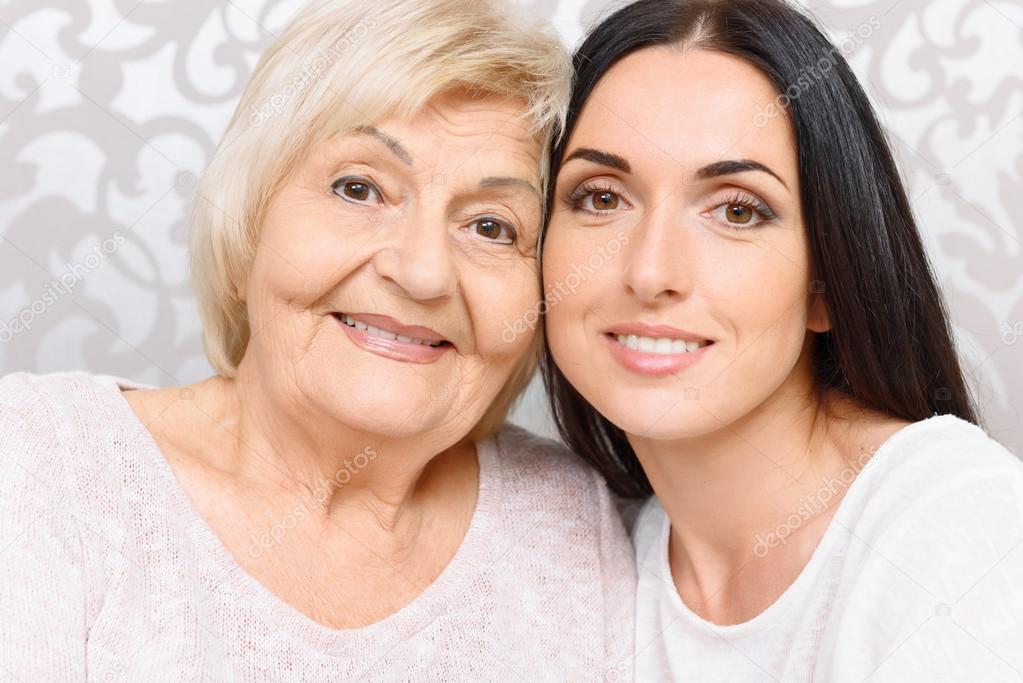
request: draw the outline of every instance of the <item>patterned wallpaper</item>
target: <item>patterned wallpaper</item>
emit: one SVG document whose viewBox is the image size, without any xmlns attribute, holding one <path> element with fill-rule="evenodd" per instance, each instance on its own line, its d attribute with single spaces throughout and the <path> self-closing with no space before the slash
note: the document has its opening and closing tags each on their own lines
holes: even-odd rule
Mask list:
<svg viewBox="0 0 1023 683">
<path fill-rule="evenodd" d="M 210 374 L 201 350 L 199 322 L 187 281 L 186 218 L 196 183 L 258 57 L 300 5 L 302 0 L 0 0 L 0 372 L 86 369 L 164 385 L 191 382 Z M 1018 453 L 1023 453 L 1023 232 L 1018 203 L 1023 192 L 1023 4 L 1018 0 L 810 0 L 810 6 L 852 63 L 881 112 L 895 146 L 930 253 L 945 287 L 961 349 L 991 433 Z M 570 45 L 611 5 L 606 1 L 519 0 L 532 11 L 551 17 Z M 541 431 L 549 431 L 538 387 L 532 386 L 515 419 Z"/>
</svg>

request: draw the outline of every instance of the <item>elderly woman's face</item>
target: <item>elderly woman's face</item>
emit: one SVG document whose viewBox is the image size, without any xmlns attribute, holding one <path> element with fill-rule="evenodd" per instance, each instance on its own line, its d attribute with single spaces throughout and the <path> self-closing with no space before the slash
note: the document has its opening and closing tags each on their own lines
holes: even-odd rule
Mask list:
<svg viewBox="0 0 1023 683">
<path fill-rule="evenodd" d="M 535 248 L 541 217 L 538 143 L 528 134 L 521 104 L 449 94 L 435 98 L 415 118 L 381 120 L 351 132 L 343 132 L 313 150 L 268 206 L 246 294 L 252 332 L 249 352 L 255 354 L 263 380 L 307 410 L 317 410 L 353 428 L 378 434 L 407 436 L 435 431 L 462 436 L 478 421 L 533 343 L 531 332 L 510 337 L 501 333 L 532 309 L 540 296 Z"/>
</svg>

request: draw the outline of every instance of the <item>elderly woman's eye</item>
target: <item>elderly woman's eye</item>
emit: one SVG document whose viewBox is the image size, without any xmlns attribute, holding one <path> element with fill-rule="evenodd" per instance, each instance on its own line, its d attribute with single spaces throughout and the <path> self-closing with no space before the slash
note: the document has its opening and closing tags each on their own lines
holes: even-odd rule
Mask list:
<svg viewBox="0 0 1023 683">
<path fill-rule="evenodd" d="M 516 234 L 513 228 L 505 222 L 492 218 L 483 218 L 476 221 L 470 226 L 473 232 L 478 236 L 487 240 L 503 244 L 510 244 L 514 242 Z"/>
<path fill-rule="evenodd" d="M 363 179 L 341 178 L 333 183 L 333 191 L 347 201 L 354 203 L 366 203 L 371 200 L 379 201 L 379 192 L 372 184 Z"/>
</svg>

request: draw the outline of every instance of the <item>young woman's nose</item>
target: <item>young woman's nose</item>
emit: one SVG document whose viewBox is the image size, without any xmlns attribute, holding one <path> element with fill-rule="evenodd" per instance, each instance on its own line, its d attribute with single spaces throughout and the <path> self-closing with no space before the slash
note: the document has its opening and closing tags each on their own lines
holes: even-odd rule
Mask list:
<svg viewBox="0 0 1023 683">
<path fill-rule="evenodd" d="M 657 210 L 644 217 L 635 227 L 625 255 L 624 278 L 626 287 L 638 299 L 644 303 L 654 303 L 664 299 L 681 298 L 688 295 L 692 287 L 691 266 L 699 246 L 693 231 L 687 228 L 678 213 L 670 210 L 665 206 L 669 202 L 663 202 Z"/>
</svg>

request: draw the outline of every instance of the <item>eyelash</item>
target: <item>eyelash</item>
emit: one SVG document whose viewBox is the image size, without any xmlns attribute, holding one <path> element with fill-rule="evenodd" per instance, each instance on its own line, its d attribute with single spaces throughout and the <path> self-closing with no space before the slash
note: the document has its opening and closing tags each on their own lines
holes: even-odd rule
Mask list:
<svg viewBox="0 0 1023 683">
<path fill-rule="evenodd" d="M 495 223 L 506 231 L 510 235 L 507 242 L 486 239 L 481 237 L 484 241 L 488 241 L 495 244 L 508 245 L 514 245 L 517 241 L 517 233 L 515 229 L 511 224 L 504 220 L 494 216 L 481 216 L 468 224 L 469 228 L 483 222 L 487 221 Z"/>
<path fill-rule="evenodd" d="M 375 184 L 365 177 L 353 176 L 346 176 L 333 181 L 331 186 L 334 193 L 343 200 L 347 202 L 359 205 L 366 205 L 365 201 L 357 201 L 338 192 L 348 183 L 365 185 L 376 195 L 378 202 L 384 197 Z"/>
<path fill-rule="evenodd" d="M 732 195 L 715 205 L 712 211 L 731 205 L 743 206 L 753 211 L 758 221 L 748 225 L 724 223 L 728 229 L 737 230 L 749 229 L 778 218 L 770 206 L 752 194 L 736 191 Z M 616 195 L 621 201 L 625 199 L 608 182 L 593 181 L 584 184 L 576 188 L 565 200 L 567 205 L 574 210 L 583 211 L 593 215 L 609 214 L 616 209 L 602 210 L 596 210 L 583 207 L 582 202 L 589 197 L 599 193 L 607 193 Z"/>
<path fill-rule="evenodd" d="M 355 176 L 348 176 L 335 180 L 332 184 L 333 192 L 343 200 L 356 205 L 366 205 L 366 201 L 358 201 L 339 193 L 340 189 L 350 183 L 365 185 L 375 194 L 379 202 L 384 197 L 376 185 L 366 178 Z M 496 244 L 514 244 L 517 240 L 517 230 L 507 221 L 495 216 L 483 215 L 468 223 L 467 230 L 485 221 L 494 222 L 509 234 L 508 241 L 488 240 L 483 241 L 490 241 Z"/>
<path fill-rule="evenodd" d="M 724 200 L 717 203 L 712 209 L 712 213 L 723 207 L 734 205 L 742 206 L 752 210 L 759 220 L 755 223 L 747 224 L 730 224 L 724 220 L 725 228 L 739 231 L 752 228 L 774 220 L 778 217 L 767 204 L 754 195 L 738 191 L 736 191 Z"/>
<path fill-rule="evenodd" d="M 583 184 L 571 192 L 565 200 L 565 202 L 572 210 L 584 211 L 593 215 L 608 214 L 615 210 L 597 210 L 585 208 L 580 205 L 584 199 L 598 193 L 607 193 L 616 195 L 621 200 L 625 201 L 621 193 L 617 191 L 608 182 L 592 181 Z"/>
</svg>

